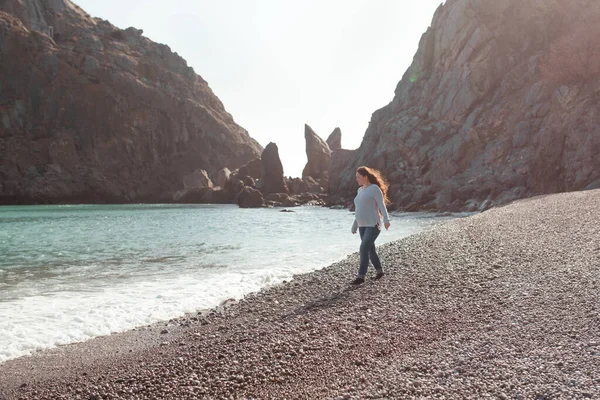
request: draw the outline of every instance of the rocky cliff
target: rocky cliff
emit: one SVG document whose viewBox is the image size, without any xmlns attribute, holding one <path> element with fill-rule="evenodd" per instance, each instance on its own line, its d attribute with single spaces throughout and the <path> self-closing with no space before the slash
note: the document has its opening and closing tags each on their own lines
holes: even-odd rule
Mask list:
<svg viewBox="0 0 600 400">
<path fill-rule="evenodd" d="M 131 28 L 121 30 L 102 20 L 91 17 L 68 0 L 1 0 L 0 9 L 0 203 L 171 201 L 173 194 L 184 187 L 183 177 L 204 169 L 211 175 L 224 167 L 234 169 L 259 156 L 263 148 L 237 125 L 207 84 L 184 60 L 166 46 L 155 43 L 144 37 L 141 30 Z"/>
<path fill-rule="evenodd" d="M 596 0 L 447 0 L 435 13 L 431 26 L 422 37 L 412 64 L 398 84 L 393 101 L 373 114 L 363 142 L 332 192 L 351 194 L 355 192 L 354 167 L 368 165 L 382 170 L 391 183 L 391 200 L 402 209 L 475 210 L 506 203 L 514 199 L 542 194 L 600 187 L 600 26 L 600 6 Z"/>
</svg>

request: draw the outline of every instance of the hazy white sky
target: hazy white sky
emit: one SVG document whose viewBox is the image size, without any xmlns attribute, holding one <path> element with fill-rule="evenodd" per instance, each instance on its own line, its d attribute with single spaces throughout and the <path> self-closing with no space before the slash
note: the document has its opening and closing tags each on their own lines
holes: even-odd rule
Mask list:
<svg viewBox="0 0 600 400">
<path fill-rule="evenodd" d="M 277 143 L 286 176 L 300 176 L 306 162 L 304 124 L 308 124 L 325 140 L 336 126 L 341 128 L 343 148 L 354 149 L 360 145 L 372 113 L 392 101 L 395 87 L 412 61 L 420 38 L 430 24 L 435 10 L 443 0 L 218 0 L 172 0 L 168 2 L 155 0 L 73 0 L 91 15 L 105 19 L 121 28 L 133 26 L 144 31 L 144 35 L 157 42 L 167 44 L 187 61 L 208 83 L 238 124 L 245 128 L 264 147 L 270 142 Z"/>
</svg>

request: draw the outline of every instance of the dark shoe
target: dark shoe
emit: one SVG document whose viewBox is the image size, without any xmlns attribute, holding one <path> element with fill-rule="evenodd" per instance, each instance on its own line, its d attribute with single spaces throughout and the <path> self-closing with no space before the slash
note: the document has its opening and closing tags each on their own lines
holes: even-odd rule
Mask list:
<svg viewBox="0 0 600 400">
<path fill-rule="evenodd" d="M 381 272 L 377 272 L 377 273 L 374 277 L 370 278 L 373 280 L 377 280 L 382 278 L 385 274 L 383 271 L 379 271 Z"/>
<path fill-rule="evenodd" d="M 349 284 L 354 285 L 359 285 L 364 283 L 365 282 L 364 278 L 357 278 Z"/>
</svg>

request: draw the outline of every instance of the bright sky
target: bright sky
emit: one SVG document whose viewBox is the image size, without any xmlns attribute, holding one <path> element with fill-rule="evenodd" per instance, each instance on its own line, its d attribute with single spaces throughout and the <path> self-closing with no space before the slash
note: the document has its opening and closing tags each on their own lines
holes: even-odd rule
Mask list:
<svg viewBox="0 0 600 400">
<path fill-rule="evenodd" d="M 272 141 L 278 145 L 285 176 L 300 176 L 306 162 L 304 124 L 308 124 L 325 140 L 336 126 L 341 128 L 343 148 L 354 149 L 359 147 L 373 112 L 389 103 L 393 99 L 395 87 L 412 61 L 421 36 L 430 24 L 434 13 L 442 0 L 220 0 L 172 0 L 168 2 L 155 0 L 73 0 L 91 15 L 105 19 L 121 28 L 133 26 L 144 31 L 144 35 L 154 41 L 166 44 L 185 59 L 207 82 L 237 123 L 246 129 L 263 147 Z"/>
</svg>

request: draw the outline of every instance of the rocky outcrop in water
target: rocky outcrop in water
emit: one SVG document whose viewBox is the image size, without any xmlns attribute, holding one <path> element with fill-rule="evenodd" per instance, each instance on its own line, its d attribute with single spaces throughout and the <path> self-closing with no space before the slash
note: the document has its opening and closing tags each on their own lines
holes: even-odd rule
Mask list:
<svg viewBox="0 0 600 400">
<path fill-rule="evenodd" d="M 306 145 L 307 163 L 302 173 L 302 178 L 305 178 L 309 176 L 316 179 L 323 178 L 327 178 L 327 174 L 331 157 L 331 150 L 326 142 L 317 135 L 310 126 L 305 125 L 305 135 Z"/>
<path fill-rule="evenodd" d="M 374 113 L 362 143 L 350 162 L 351 166 L 368 165 L 382 170 L 392 184 L 390 194 L 397 207 L 408 209 L 475 210 L 506 203 L 515 199 L 540 194 L 596 188 L 600 186 L 600 44 L 600 6 L 597 1 L 481 0 L 449 0 L 436 11 L 431 26 L 423 36 L 413 62 L 398 85 L 392 103 Z M 330 181 L 331 191 L 340 194 L 350 194 L 355 188 L 353 167 L 342 172 L 339 183 Z"/>
<path fill-rule="evenodd" d="M 69 0 L 5 0 L 0 3 L 0 171 L 0 203 L 125 202 L 148 202 L 171 201 L 174 194 L 184 188 L 184 178 L 195 171 L 204 170 L 211 176 L 224 167 L 235 169 L 260 155 L 262 147 L 237 125 L 207 84 L 187 63 L 167 46 L 155 43 L 143 36 L 141 30 L 131 28 L 120 30 L 106 21 L 91 17 Z"/>
<path fill-rule="evenodd" d="M 237 198 L 238 204 L 240 208 L 256 208 L 264 206 L 264 200 L 261 192 L 258 190 L 249 186 L 245 186 L 238 195 Z"/>
<path fill-rule="evenodd" d="M 261 156 L 262 167 L 261 186 L 263 193 L 269 194 L 272 193 L 286 193 L 289 191 L 285 181 L 283 167 L 280 159 L 277 145 L 274 143 L 269 143 L 265 148 Z"/>
<path fill-rule="evenodd" d="M 324 188 L 310 176 L 303 180 L 299 178 L 284 178 L 283 169 L 276 143 L 269 143 L 262 153 L 261 157 L 253 160 L 232 172 L 226 169 L 218 171 L 215 178 L 218 186 L 214 186 L 203 171 L 197 171 L 186 177 L 186 188 L 177 192 L 173 195 L 173 201 L 185 203 L 238 204 L 241 208 L 273 207 L 292 207 L 302 205 L 317 205 L 322 206 L 328 204 L 329 197 Z"/>
</svg>

